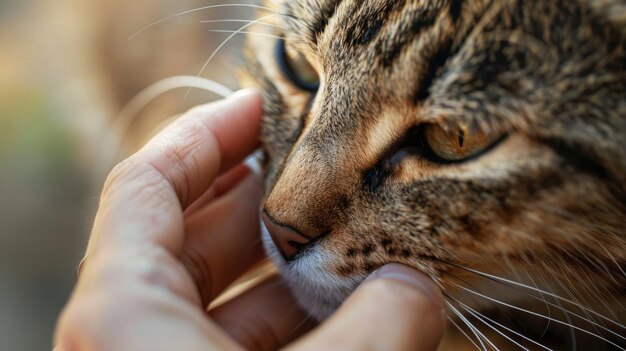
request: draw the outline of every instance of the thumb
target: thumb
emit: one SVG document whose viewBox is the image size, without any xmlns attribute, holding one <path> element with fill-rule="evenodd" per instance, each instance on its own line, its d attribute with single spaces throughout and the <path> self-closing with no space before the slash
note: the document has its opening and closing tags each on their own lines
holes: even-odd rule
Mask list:
<svg viewBox="0 0 626 351">
<path fill-rule="evenodd" d="M 397 264 L 388 264 L 372 274 L 344 303 L 331 318 L 315 331 L 299 342 L 294 348 L 298 350 L 403 350 L 432 351 L 436 349 L 442 337 L 446 323 L 446 314 L 445 303 L 441 292 L 432 280 L 425 275 L 405 266 Z"/>
</svg>

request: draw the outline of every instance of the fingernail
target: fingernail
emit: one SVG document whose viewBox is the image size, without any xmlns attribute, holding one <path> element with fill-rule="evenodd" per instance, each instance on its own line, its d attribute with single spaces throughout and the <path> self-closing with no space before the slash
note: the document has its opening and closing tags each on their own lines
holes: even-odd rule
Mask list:
<svg viewBox="0 0 626 351">
<path fill-rule="evenodd" d="M 85 254 L 85 255 L 82 259 L 77 266 L 76 271 L 77 278 L 78 277 L 80 277 L 80 275 L 85 265 L 85 263 L 87 259 L 87 254 Z"/>
<path fill-rule="evenodd" d="M 251 96 L 252 95 L 258 95 L 258 91 L 256 89 L 252 88 L 246 88 L 237 91 L 231 94 L 227 97 L 227 100 L 238 100 L 247 98 Z"/>
<path fill-rule="evenodd" d="M 366 280 L 367 281 L 375 279 L 386 279 L 404 282 L 417 289 L 430 299 L 434 303 L 441 308 L 445 307 L 445 304 L 442 292 L 432 279 L 426 275 L 416 270 L 400 264 L 392 263 L 384 266 L 373 272 Z"/>
</svg>

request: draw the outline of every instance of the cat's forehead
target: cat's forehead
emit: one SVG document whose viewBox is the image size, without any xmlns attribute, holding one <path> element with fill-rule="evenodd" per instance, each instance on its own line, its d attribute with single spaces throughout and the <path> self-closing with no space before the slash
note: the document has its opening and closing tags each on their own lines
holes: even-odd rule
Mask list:
<svg viewBox="0 0 626 351">
<path fill-rule="evenodd" d="M 318 93 L 319 101 L 325 94 L 333 98 L 323 107 L 330 110 L 343 108 L 347 111 L 334 111 L 333 116 L 350 116 L 352 111 L 367 111 L 374 116 L 377 106 L 407 107 L 418 111 L 421 120 L 436 119 L 438 123 L 478 125 L 490 130 L 514 130 L 545 139 L 569 140 L 568 144 L 587 145 L 592 148 L 611 149 L 614 154 L 624 155 L 623 147 L 615 149 L 623 139 L 624 127 L 608 128 L 590 122 L 609 120 L 623 114 L 613 112 L 622 110 L 624 56 L 626 52 L 626 42 L 622 27 L 609 20 L 586 0 L 559 2 L 533 1 L 443 0 L 274 0 L 273 5 L 288 30 L 282 33 L 288 45 L 305 54 L 319 71 L 323 89 Z M 592 110 L 580 101 L 598 101 Z M 597 151 L 600 158 L 608 152 Z"/>
<path fill-rule="evenodd" d="M 305 54 L 323 76 L 333 81 L 347 81 L 354 80 L 353 89 L 360 83 L 365 84 L 365 88 L 373 86 L 369 82 L 377 80 L 393 83 L 377 89 L 377 96 L 389 102 L 392 95 L 424 95 L 419 92 L 419 82 L 426 70 L 436 70 L 447 58 L 456 37 L 466 30 L 458 28 L 467 27 L 467 19 L 476 17 L 460 14 L 479 12 L 482 1 L 476 1 L 470 6 L 461 6 L 459 1 L 367 1 L 345 0 L 299 0 L 278 2 L 284 23 L 290 28 L 284 35 L 288 46 Z M 427 62 L 437 62 L 437 67 L 427 67 Z"/>
<path fill-rule="evenodd" d="M 448 17 L 449 21 L 445 25 L 450 25 L 459 19 L 461 11 L 460 1 L 361 1 L 339 0 L 298 0 L 296 1 L 285 1 L 281 3 L 289 23 L 295 28 L 294 33 L 315 51 L 321 51 L 330 46 L 347 51 L 361 51 L 372 44 L 376 46 L 380 54 L 387 55 L 390 61 L 401 52 L 404 46 L 411 44 L 418 35 L 440 24 L 442 17 Z"/>
</svg>

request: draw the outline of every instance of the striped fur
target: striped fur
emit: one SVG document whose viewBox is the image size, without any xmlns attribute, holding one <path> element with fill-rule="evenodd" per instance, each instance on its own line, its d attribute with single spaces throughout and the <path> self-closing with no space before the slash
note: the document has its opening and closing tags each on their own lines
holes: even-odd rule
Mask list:
<svg viewBox="0 0 626 351">
<path fill-rule="evenodd" d="M 471 314 L 474 310 L 549 348 L 626 347 L 624 321 L 626 314 L 626 146 L 626 8 L 621 1 L 547 0 L 406 0 L 276 0 L 268 3 L 270 20 L 286 29 L 257 26 L 257 31 L 284 37 L 288 48 L 304 54 L 321 76 L 321 87 L 315 94 L 297 89 L 279 70 L 274 55 L 275 39 L 255 36 L 249 41 L 250 66 L 245 84 L 260 88 L 266 94 L 262 138 L 265 155 L 265 210 L 280 222 L 314 239 L 295 259 L 287 262 L 277 253 L 269 236 L 264 238 L 267 249 L 302 304 L 320 320 L 331 314 L 369 272 L 388 262 L 402 262 L 430 274 L 441 286 L 451 304 L 496 345 L 508 350 L 518 347 Z M 463 124 L 475 129 L 506 136 L 504 140 L 478 157 L 459 164 L 438 164 L 418 155 L 400 153 L 419 137 L 411 131 L 428 122 L 448 128 Z M 451 324 L 442 349 L 473 345 Z M 459 319 L 452 319 L 480 346 L 474 332 Z M 532 342 L 498 327 L 515 341 L 534 348 Z M 545 317 L 531 316 L 528 310 Z"/>
</svg>

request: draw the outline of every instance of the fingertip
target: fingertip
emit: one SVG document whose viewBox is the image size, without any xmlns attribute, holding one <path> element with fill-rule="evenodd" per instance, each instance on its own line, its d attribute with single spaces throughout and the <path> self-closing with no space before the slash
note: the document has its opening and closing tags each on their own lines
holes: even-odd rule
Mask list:
<svg viewBox="0 0 626 351">
<path fill-rule="evenodd" d="M 436 284 L 427 276 L 408 267 L 395 264 L 382 267 L 369 278 L 349 297 L 335 314 L 305 342 L 299 345 L 304 349 L 335 349 L 358 350 L 406 350 L 431 351 L 437 348 L 444 333 L 447 319 L 444 299 Z"/>
<path fill-rule="evenodd" d="M 244 89 L 234 93 L 227 98 L 218 102 L 219 106 L 211 104 L 199 107 L 198 114 L 205 124 L 213 133 L 219 145 L 221 151 L 223 155 L 220 173 L 230 169 L 231 167 L 240 162 L 257 148 L 259 144 L 260 121 L 263 113 L 261 96 L 258 91 L 251 89 Z"/>
<path fill-rule="evenodd" d="M 234 101 L 241 99 L 245 100 L 248 99 L 260 99 L 260 93 L 257 89 L 253 88 L 245 88 L 234 92 L 225 99 L 230 100 L 236 100 Z"/>
<path fill-rule="evenodd" d="M 228 108 L 231 108 L 236 111 L 241 111 L 241 113 L 244 117 L 256 122 L 259 122 L 262 114 L 262 100 L 260 92 L 258 90 L 251 88 L 247 88 L 236 91 L 221 102 Z"/>
<path fill-rule="evenodd" d="M 380 323 L 396 328 L 396 336 L 395 345 L 402 345 L 399 349 L 425 350 L 435 350 L 440 342 L 443 336 L 447 322 L 447 312 L 445 300 L 442 291 L 430 277 L 423 273 L 404 265 L 393 263 L 381 267 L 366 279 L 357 290 L 361 290 L 361 298 L 366 304 L 368 300 L 378 305 L 376 320 Z"/>
<path fill-rule="evenodd" d="M 378 279 L 384 279 L 391 280 L 407 284 L 416 289 L 424 296 L 428 298 L 434 305 L 440 308 L 445 308 L 445 301 L 442 293 L 440 289 L 430 277 L 418 271 L 407 266 L 395 263 L 391 263 L 380 268 L 371 274 L 365 281 L 365 283 Z"/>
</svg>

